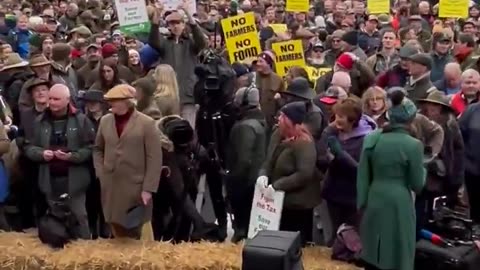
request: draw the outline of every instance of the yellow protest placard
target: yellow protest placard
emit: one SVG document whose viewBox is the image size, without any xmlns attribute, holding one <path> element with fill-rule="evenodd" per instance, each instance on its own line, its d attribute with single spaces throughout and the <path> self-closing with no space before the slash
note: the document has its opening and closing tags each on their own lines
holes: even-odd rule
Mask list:
<svg viewBox="0 0 480 270">
<path fill-rule="evenodd" d="M 269 26 L 272 28 L 275 34 L 279 34 L 286 33 L 287 31 L 287 25 L 285 24 L 270 24 Z"/>
<path fill-rule="evenodd" d="M 467 18 L 469 13 L 469 0 L 440 0 L 439 5 L 439 17 L 442 18 Z"/>
<path fill-rule="evenodd" d="M 332 68 L 330 67 L 322 67 L 318 68 L 311 66 L 307 66 L 306 69 L 308 73 L 309 77 L 310 80 L 315 83 L 318 78 L 324 75 L 332 70 Z"/>
<path fill-rule="evenodd" d="M 367 0 L 367 8 L 369 12 L 369 14 L 390 14 L 390 0 Z"/>
<path fill-rule="evenodd" d="M 285 11 L 296 12 L 308 12 L 309 8 L 309 0 L 287 0 L 285 9 L 287 10 Z"/>
<path fill-rule="evenodd" d="M 296 66 L 305 67 L 305 61 L 304 52 L 301 40 L 289 40 L 291 41 L 278 42 L 272 44 L 272 49 L 276 55 L 275 68 L 276 66 L 276 73 L 280 76 L 285 76 L 291 67 Z"/>
<path fill-rule="evenodd" d="M 260 43 L 257 31 L 253 12 L 248 13 L 220 20 L 225 38 L 226 46 L 229 55 L 230 63 L 248 61 L 256 58 L 261 51 Z"/>
</svg>

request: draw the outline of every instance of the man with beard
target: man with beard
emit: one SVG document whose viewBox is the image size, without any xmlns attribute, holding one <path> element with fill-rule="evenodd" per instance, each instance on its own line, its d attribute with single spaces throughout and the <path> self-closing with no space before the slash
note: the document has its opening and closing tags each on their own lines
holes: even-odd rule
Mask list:
<svg viewBox="0 0 480 270">
<path fill-rule="evenodd" d="M 93 74 L 92 73 L 97 66 L 101 59 L 102 59 L 100 50 L 100 46 L 95 43 L 91 43 L 87 48 L 86 54 L 87 58 L 87 62 L 83 67 L 79 69 L 77 73 L 78 75 L 78 85 L 79 89 L 86 89 L 86 81 L 87 83 L 89 76 L 90 78 Z"/>
</svg>

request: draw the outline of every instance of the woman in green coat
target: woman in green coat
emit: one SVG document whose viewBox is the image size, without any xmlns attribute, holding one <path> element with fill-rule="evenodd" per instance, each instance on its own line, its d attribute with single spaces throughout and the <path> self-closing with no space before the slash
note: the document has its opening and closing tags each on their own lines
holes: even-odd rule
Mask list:
<svg viewBox="0 0 480 270">
<path fill-rule="evenodd" d="M 366 269 L 399 270 L 414 270 L 415 245 L 416 240 L 415 211 L 411 190 L 419 193 L 425 184 L 425 172 L 423 166 L 423 146 L 421 142 L 410 135 L 409 125 L 416 115 L 417 110 L 413 102 L 405 98 L 403 93 L 399 91 L 392 94 L 392 107 L 388 110 L 389 124 L 382 129 L 372 133 L 365 138 L 357 175 L 357 207 L 364 212 L 360 228 L 360 237 L 363 245 L 362 258 L 367 264 Z"/>
</svg>

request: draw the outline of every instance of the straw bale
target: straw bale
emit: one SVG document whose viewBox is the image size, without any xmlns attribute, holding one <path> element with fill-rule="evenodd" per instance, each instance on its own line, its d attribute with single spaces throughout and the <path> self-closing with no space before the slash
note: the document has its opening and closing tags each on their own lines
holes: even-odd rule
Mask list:
<svg viewBox="0 0 480 270">
<path fill-rule="evenodd" d="M 237 270 L 241 270 L 241 262 L 242 246 L 229 243 L 211 243 L 207 242 L 195 243 L 185 243 L 174 245 L 167 242 L 144 242 L 132 240 L 122 240 L 118 239 L 89 241 L 77 241 L 68 245 L 64 249 L 54 250 L 42 244 L 34 234 L 12 233 L 0 233 L 0 270 L 109 270 L 159 270 Z M 353 266 L 330 260 L 330 251 L 324 248 L 314 247 L 305 249 L 303 258 L 305 269 L 314 270 L 358 270 Z"/>
</svg>

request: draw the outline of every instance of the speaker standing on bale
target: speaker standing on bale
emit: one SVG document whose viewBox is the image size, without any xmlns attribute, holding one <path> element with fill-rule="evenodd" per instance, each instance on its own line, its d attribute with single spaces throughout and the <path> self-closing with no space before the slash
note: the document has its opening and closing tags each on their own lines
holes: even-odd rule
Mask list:
<svg viewBox="0 0 480 270">
<path fill-rule="evenodd" d="M 259 232 L 253 239 L 246 241 L 242 255 L 242 270 L 303 270 L 301 237 L 299 232 L 277 231 L 272 231 L 264 230 Z"/>
</svg>

